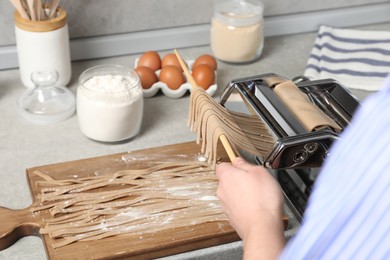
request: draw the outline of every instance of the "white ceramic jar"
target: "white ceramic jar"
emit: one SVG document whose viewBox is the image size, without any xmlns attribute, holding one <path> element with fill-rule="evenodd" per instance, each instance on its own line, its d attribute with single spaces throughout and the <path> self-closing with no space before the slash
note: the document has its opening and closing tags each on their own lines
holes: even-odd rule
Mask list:
<svg viewBox="0 0 390 260">
<path fill-rule="evenodd" d="M 141 128 L 143 113 L 143 95 L 138 74 L 133 70 L 122 66 L 114 65 L 104 65 L 91 68 L 85 71 L 80 75 L 79 84 L 77 91 L 77 112 L 80 129 L 84 135 L 93 140 L 104 142 L 117 142 L 129 140 L 137 136 Z"/>
<path fill-rule="evenodd" d="M 59 8 L 55 17 L 49 20 L 38 21 L 34 21 L 23 18 L 17 11 L 14 15 L 16 43 L 21 81 L 27 88 L 33 88 L 34 84 L 31 79 L 31 74 L 36 71 L 58 71 L 58 79 L 57 84 L 61 86 L 66 86 L 69 82 L 71 78 L 71 63 L 68 28 L 67 23 L 67 12 L 63 9 Z"/>
<path fill-rule="evenodd" d="M 262 52 L 264 43 L 263 22 L 263 12 L 264 6 L 262 2 L 257 0 L 215 0 L 214 13 L 211 23 L 211 48 L 215 57 L 222 61 L 233 63 L 244 63 L 251 62 L 259 58 Z"/>
</svg>

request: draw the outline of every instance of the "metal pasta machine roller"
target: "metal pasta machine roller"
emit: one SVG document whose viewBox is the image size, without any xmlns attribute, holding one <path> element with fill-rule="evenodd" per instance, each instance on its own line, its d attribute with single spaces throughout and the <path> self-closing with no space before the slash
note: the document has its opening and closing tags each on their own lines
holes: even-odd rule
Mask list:
<svg viewBox="0 0 390 260">
<path fill-rule="evenodd" d="M 312 81 L 304 77 L 300 77 L 290 80 L 275 74 L 271 73 L 233 80 L 227 86 L 220 99 L 220 104 L 229 110 L 254 116 L 262 122 L 267 131 L 259 130 L 259 136 L 271 136 L 274 142 L 270 149 L 253 155 L 256 162 L 274 171 L 276 176 L 284 191 L 287 203 L 291 205 L 297 218 L 301 219 L 312 186 L 318 174 L 319 169 L 329 153 L 332 143 L 339 138 L 340 134 L 349 123 L 355 110 L 359 106 L 359 102 L 349 91 L 336 81 L 332 79 L 316 80 Z"/>
</svg>

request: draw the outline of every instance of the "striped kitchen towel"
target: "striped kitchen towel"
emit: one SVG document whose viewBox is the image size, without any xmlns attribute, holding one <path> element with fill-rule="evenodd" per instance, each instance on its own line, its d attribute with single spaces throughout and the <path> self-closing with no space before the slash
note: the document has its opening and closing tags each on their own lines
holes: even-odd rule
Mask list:
<svg viewBox="0 0 390 260">
<path fill-rule="evenodd" d="M 348 29 L 333 28 L 328 26 L 321 26 L 318 33 L 315 43 L 308 61 L 304 75 L 311 79 L 317 79 L 332 78 L 338 81 L 346 87 L 371 91 L 375 91 L 381 88 L 386 77 L 390 72 L 390 31 L 371 31 Z"/>
</svg>

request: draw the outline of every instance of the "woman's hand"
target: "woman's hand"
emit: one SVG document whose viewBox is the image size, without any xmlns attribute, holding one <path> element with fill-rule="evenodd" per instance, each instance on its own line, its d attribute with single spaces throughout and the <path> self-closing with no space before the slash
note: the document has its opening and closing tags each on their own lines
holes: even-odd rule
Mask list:
<svg viewBox="0 0 390 260">
<path fill-rule="evenodd" d="M 229 219 L 230 223 L 244 241 L 244 256 L 249 258 L 256 257 L 271 259 L 278 256 L 284 245 L 283 224 L 282 220 L 283 208 L 283 196 L 279 185 L 272 175 L 263 167 L 253 165 L 240 158 L 236 158 L 232 164 L 226 163 L 219 164 L 216 169 L 216 173 L 219 180 L 219 184 L 217 194 L 221 201 L 222 207 Z"/>
</svg>

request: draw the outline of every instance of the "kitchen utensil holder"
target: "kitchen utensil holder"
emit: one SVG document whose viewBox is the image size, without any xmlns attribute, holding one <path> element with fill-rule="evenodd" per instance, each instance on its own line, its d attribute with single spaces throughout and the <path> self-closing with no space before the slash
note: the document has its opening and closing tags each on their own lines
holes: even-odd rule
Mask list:
<svg viewBox="0 0 390 260">
<path fill-rule="evenodd" d="M 67 13 L 63 8 L 58 8 L 56 16 L 52 19 L 40 21 L 33 21 L 23 18 L 18 12 L 14 12 L 15 32 L 18 58 L 21 80 L 24 85 L 29 88 L 33 88 L 34 84 L 31 80 L 31 74 L 35 71 L 50 71 L 54 70 L 58 72 L 59 76 L 57 84 L 65 87 L 69 82 L 71 77 L 71 63 L 69 41 L 69 36 L 67 22 Z"/>
</svg>

